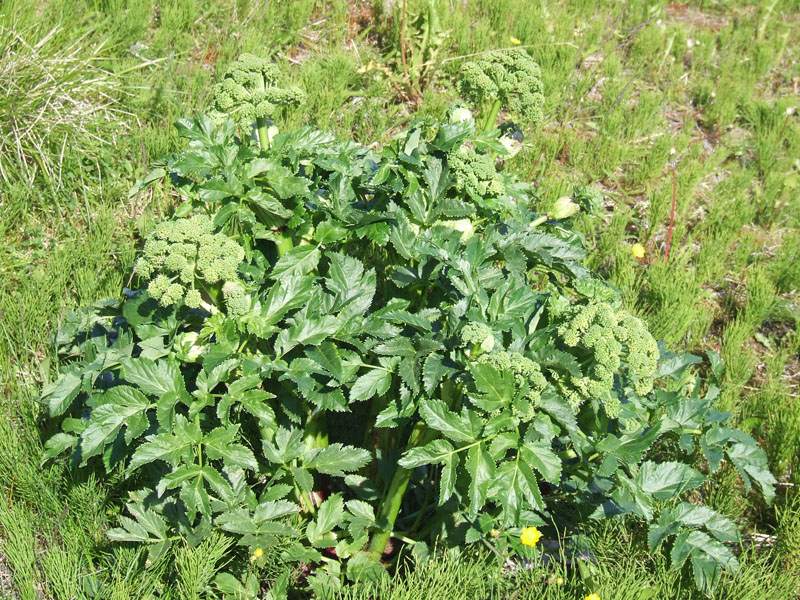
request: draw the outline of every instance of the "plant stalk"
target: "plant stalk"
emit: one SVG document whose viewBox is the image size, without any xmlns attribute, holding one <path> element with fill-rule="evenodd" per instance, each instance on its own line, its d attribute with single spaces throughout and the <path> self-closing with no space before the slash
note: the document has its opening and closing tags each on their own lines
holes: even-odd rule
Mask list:
<svg viewBox="0 0 800 600">
<path fill-rule="evenodd" d="M 329 442 L 328 437 L 326 413 L 321 410 L 311 411 L 306 423 L 304 430 L 304 441 L 307 448 L 323 448 L 327 447 Z"/>
<path fill-rule="evenodd" d="M 381 505 L 377 521 L 386 525 L 384 529 L 377 531 L 372 538 L 368 550 L 379 554 L 383 554 L 393 528 L 413 471 L 402 467 L 398 465 L 391 481 L 390 486 Z M 415 424 L 408 441 L 407 450 L 426 442 L 431 432 L 422 420 L 418 420 Z"/>
<path fill-rule="evenodd" d="M 501 99 L 496 99 L 491 106 L 488 113 L 485 121 L 482 128 L 481 133 L 486 133 L 492 130 L 494 126 L 496 119 L 502 105 Z"/>
<path fill-rule="evenodd" d="M 368 550 L 382 555 L 390 537 L 413 471 L 398 465 L 386 494 L 380 507 L 377 521 L 385 525 L 384 529 L 378 531 L 373 534 Z M 419 419 L 414 425 L 407 444 L 407 450 L 423 445 L 433 440 L 440 434 L 436 431 L 429 429 L 423 420 Z M 449 382 L 443 382 L 441 388 L 441 398 L 449 408 L 453 406 L 455 400 L 460 399 L 460 386 Z"/>
<path fill-rule="evenodd" d="M 294 245 L 291 235 L 287 230 L 282 230 L 278 238 L 275 242 L 277 250 L 278 258 L 282 257 L 292 249 Z"/>
<path fill-rule="evenodd" d="M 268 131 L 269 127 L 267 118 L 262 117 L 258 117 L 256 120 L 257 132 L 260 146 L 262 150 L 266 150 L 270 148 L 270 144 Z"/>
<path fill-rule="evenodd" d="M 529 224 L 531 228 L 537 227 L 547 221 L 549 217 L 549 215 L 545 214 L 538 217 L 533 221 Z"/>
</svg>

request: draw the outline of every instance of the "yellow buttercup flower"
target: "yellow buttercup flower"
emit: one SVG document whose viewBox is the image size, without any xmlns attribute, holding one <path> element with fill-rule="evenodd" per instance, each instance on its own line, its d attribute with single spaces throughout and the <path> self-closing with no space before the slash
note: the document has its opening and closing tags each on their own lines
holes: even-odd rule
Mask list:
<svg viewBox="0 0 800 600">
<path fill-rule="evenodd" d="M 516 46 L 517 45 L 519 45 L 523 42 L 517 38 L 513 36 L 511 36 L 510 39 L 511 43 Z"/>
<path fill-rule="evenodd" d="M 565 580 L 561 577 L 558 577 L 556 580 L 556 584 L 559 585 L 563 585 L 564 581 Z"/>
<path fill-rule="evenodd" d="M 256 548 L 252 555 L 254 559 L 258 559 L 262 558 L 264 553 L 262 549 L 260 548 Z"/>
<path fill-rule="evenodd" d="M 520 538 L 523 545 L 534 547 L 539 541 L 541 537 L 541 532 L 534 526 L 532 527 L 527 527 L 523 528 Z"/>
<path fill-rule="evenodd" d="M 644 257 L 645 253 L 645 249 L 643 245 L 639 243 L 635 243 L 631 249 L 632 252 L 635 257 L 640 259 Z"/>
<path fill-rule="evenodd" d="M 594 593 L 590 594 L 591 595 L 586 596 L 584 600 L 601 600 L 600 596 L 598 594 Z"/>
</svg>

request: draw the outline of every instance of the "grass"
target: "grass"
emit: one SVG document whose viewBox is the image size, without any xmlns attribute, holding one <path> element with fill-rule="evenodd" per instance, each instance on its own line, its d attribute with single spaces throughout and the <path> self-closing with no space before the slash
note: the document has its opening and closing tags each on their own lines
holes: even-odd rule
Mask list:
<svg viewBox="0 0 800 600">
<path fill-rule="evenodd" d="M 170 207 L 169 196 L 126 197 L 129 185 L 153 160 L 176 147 L 173 120 L 206 105 L 216 65 L 223 66 L 243 50 L 285 57 L 287 74 L 309 94 L 308 106 L 288 117 L 289 125 L 306 122 L 366 141 L 387 139 L 415 114 L 441 114 L 455 94 L 452 83 L 464 55 L 521 41 L 542 65 L 547 98 L 542 130 L 528 133 L 525 149 L 512 168 L 539 185 L 548 200 L 570 192 L 575 185 L 591 184 L 603 192 L 605 211 L 582 221 L 594 266 L 622 290 L 628 306 L 647 318 L 655 334 L 681 350 L 719 350 L 727 364 L 721 404 L 760 440 L 781 483 L 777 503 L 768 507 L 740 487 L 733 473 L 721 470 L 705 500 L 743 524 L 745 536 L 740 576 L 722 580 L 717 598 L 793 598 L 800 587 L 800 561 L 795 542 L 800 531 L 800 337 L 797 332 L 800 303 L 800 121 L 796 91 L 800 77 L 800 9 L 795 2 L 702 1 L 689 3 L 521 2 L 514 0 L 437 0 L 446 39 L 416 102 L 398 77 L 368 66 L 372 60 L 399 74 L 397 28 L 383 2 L 223 0 L 5 0 L 0 13 L 0 209 L 0 521 L 0 598 L 207 598 L 206 584 L 229 551 L 220 540 L 148 566 L 143 552 L 110 544 L 104 536 L 121 504 L 113 481 L 98 481 L 90 471 L 69 472 L 62 463 L 40 467 L 41 439 L 50 432 L 35 401 L 40 388 L 55 372 L 49 340 L 65 309 L 118 293 L 128 278 L 139 234 Z M 559 563 L 511 575 L 482 553 L 439 557 L 418 566 L 379 590 L 358 586 L 338 593 L 343 598 L 580 598 L 592 591 L 607 599 L 694 598 L 689 574 L 669 571 L 666 557 L 647 555 L 641 529 L 630 522 L 588 529 L 596 562 L 576 570 Z M 677 211 L 668 261 L 665 247 L 674 193 Z M 629 249 L 635 241 L 647 247 L 645 259 L 636 260 Z M 422 2 L 408 1 L 412 13 Z"/>
</svg>

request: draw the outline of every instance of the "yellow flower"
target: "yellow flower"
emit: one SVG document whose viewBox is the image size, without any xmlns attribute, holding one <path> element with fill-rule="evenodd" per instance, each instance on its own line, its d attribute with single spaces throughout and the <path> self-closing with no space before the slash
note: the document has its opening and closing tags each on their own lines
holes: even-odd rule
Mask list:
<svg viewBox="0 0 800 600">
<path fill-rule="evenodd" d="M 558 577 L 556 580 L 556 584 L 559 585 L 563 585 L 564 581 L 565 580 L 561 577 Z"/>
<path fill-rule="evenodd" d="M 632 252 L 635 257 L 640 259 L 644 257 L 645 253 L 645 249 L 643 245 L 639 243 L 635 243 L 631 249 Z M 595 600 L 594 598 L 590 600 Z"/>
<path fill-rule="evenodd" d="M 258 559 L 262 558 L 264 553 L 262 549 L 260 548 L 256 548 L 252 556 L 253 556 L 254 559 Z"/>
<path fill-rule="evenodd" d="M 598 594 L 594 593 L 587 595 L 584 600 L 601 600 L 600 596 Z"/>
<path fill-rule="evenodd" d="M 519 45 L 523 42 L 517 38 L 513 36 L 511 36 L 510 39 L 511 43 L 516 46 L 517 45 Z"/>
<path fill-rule="evenodd" d="M 523 528 L 520 538 L 523 545 L 534 547 L 539 541 L 541 537 L 541 532 L 535 527 L 527 527 Z"/>
</svg>

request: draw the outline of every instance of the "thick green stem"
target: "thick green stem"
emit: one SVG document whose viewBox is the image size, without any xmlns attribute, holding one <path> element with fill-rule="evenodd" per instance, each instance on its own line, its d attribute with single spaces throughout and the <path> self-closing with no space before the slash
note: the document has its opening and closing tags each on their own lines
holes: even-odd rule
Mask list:
<svg viewBox="0 0 800 600">
<path fill-rule="evenodd" d="M 482 128 L 481 132 L 486 133 L 492 130 L 494 127 L 496 119 L 502 105 L 501 99 L 496 99 L 491 106 L 488 113 L 485 121 Z"/>
<path fill-rule="evenodd" d="M 384 524 L 385 528 L 374 533 L 368 549 L 372 552 L 383 553 L 391 534 L 412 474 L 412 470 L 398 466 L 379 510 L 378 522 Z M 407 444 L 407 450 L 423 445 L 438 437 L 439 433 L 428 428 L 420 418 L 414 425 Z M 451 382 L 447 381 L 442 383 L 440 390 L 442 399 L 449 408 L 453 407 L 455 402 L 460 402 L 461 394 L 461 387 Z"/>
<path fill-rule="evenodd" d="M 311 413 L 306 422 L 304 430 L 304 441 L 307 448 L 324 448 L 328 446 L 328 434 L 326 413 L 320 409 Z"/>
<path fill-rule="evenodd" d="M 369 551 L 382 554 L 389 539 L 413 471 L 398 465 L 379 511 L 378 522 L 385 524 L 385 528 L 376 532 L 373 536 L 369 546 Z M 426 442 L 431 433 L 423 421 L 419 420 L 415 424 L 410 436 L 407 449 L 413 448 Z"/>
<path fill-rule="evenodd" d="M 533 228 L 538 226 L 544 223 L 548 220 L 548 216 L 549 215 L 545 214 L 540 216 L 536 219 L 530 223 L 530 227 Z"/>
<path fill-rule="evenodd" d="M 262 117 L 256 119 L 257 132 L 260 146 L 262 150 L 266 150 L 270 148 L 270 144 L 268 131 L 269 127 L 267 119 Z"/>
<path fill-rule="evenodd" d="M 288 231 L 284 230 L 280 234 L 279 238 L 275 241 L 277 252 L 279 258 L 283 256 L 291 250 L 294 246 L 294 244 L 291 235 Z"/>
</svg>

